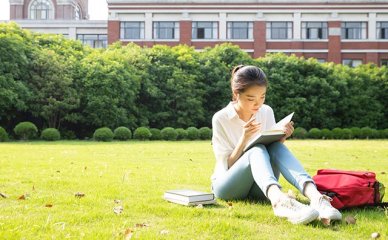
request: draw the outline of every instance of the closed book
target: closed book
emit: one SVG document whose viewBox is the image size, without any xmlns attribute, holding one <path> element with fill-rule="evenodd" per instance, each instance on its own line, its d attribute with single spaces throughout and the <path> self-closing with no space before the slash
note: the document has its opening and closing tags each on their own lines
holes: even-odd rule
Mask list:
<svg viewBox="0 0 388 240">
<path fill-rule="evenodd" d="M 213 193 L 209 193 L 192 190 L 183 189 L 181 190 L 170 190 L 165 192 L 164 195 L 164 199 L 173 202 L 185 205 L 209 204 L 210 204 L 215 202 L 214 195 Z"/>
</svg>

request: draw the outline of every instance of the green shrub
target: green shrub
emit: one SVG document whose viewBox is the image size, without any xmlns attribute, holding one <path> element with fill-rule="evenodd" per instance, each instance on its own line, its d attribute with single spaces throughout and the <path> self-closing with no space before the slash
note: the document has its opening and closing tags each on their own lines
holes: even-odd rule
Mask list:
<svg viewBox="0 0 388 240">
<path fill-rule="evenodd" d="M 106 127 L 103 127 L 96 130 L 95 131 L 93 135 L 93 138 L 97 141 L 101 141 L 108 142 L 113 140 L 114 134 L 110 128 Z"/>
<path fill-rule="evenodd" d="M 8 141 L 9 137 L 8 138 L 8 134 L 4 128 L 0 127 L 0 142 L 3 142 Z"/>
<path fill-rule="evenodd" d="M 131 130 L 126 127 L 121 126 L 121 127 L 116 128 L 114 131 L 114 139 L 120 140 L 123 141 L 127 140 L 132 138 L 132 134 Z"/>
<path fill-rule="evenodd" d="M 373 132 L 372 128 L 368 127 L 364 127 L 362 128 L 361 129 L 361 133 L 360 138 L 365 139 L 371 138 Z"/>
<path fill-rule="evenodd" d="M 134 136 L 133 134 L 134 139 L 142 140 L 146 140 L 150 139 L 150 138 L 152 135 L 149 129 L 145 127 L 141 127 L 137 128 L 134 132 Z"/>
<path fill-rule="evenodd" d="M 20 139 L 25 140 L 31 139 L 37 136 L 38 130 L 36 126 L 31 122 L 21 122 L 15 126 L 14 131 L 15 133 Z"/>
<path fill-rule="evenodd" d="M 380 129 L 380 134 L 381 138 L 388 138 L 388 127 L 387 129 L 381 130 Z"/>
<path fill-rule="evenodd" d="M 162 138 L 161 134 L 161 130 L 156 128 L 152 128 L 150 129 L 149 129 L 151 133 L 151 135 L 150 139 L 153 140 L 161 140 Z"/>
<path fill-rule="evenodd" d="M 74 131 L 68 130 L 61 130 L 61 133 L 60 134 L 62 139 L 72 140 L 77 139 L 77 137 Z"/>
<path fill-rule="evenodd" d="M 212 130 L 210 128 L 206 127 L 203 127 L 199 129 L 199 135 L 200 139 L 205 140 L 211 139 L 212 137 Z"/>
<path fill-rule="evenodd" d="M 296 127 L 298 128 L 295 128 L 293 134 L 293 138 L 298 139 L 303 139 L 307 137 L 307 132 L 304 128 L 300 127 Z"/>
<path fill-rule="evenodd" d="M 341 139 L 349 139 L 353 138 L 352 132 L 351 129 L 347 128 L 343 128 L 345 129 L 342 129 L 342 132 Z"/>
<path fill-rule="evenodd" d="M 361 134 L 361 129 L 358 127 L 354 127 L 350 128 L 350 129 L 352 133 L 353 138 L 360 138 L 362 133 Z"/>
<path fill-rule="evenodd" d="M 195 127 L 189 127 L 186 129 L 187 133 L 187 138 L 190 140 L 195 140 L 199 139 L 199 130 Z"/>
<path fill-rule="evenodd" d="M 188 134 L 186 130 L 182 128 L 178 128 L 174 130 L 177 132 L 178 136 L 177 135 L 177 140 L 182 140 L 187 138 Z"/>
<path fill-rule="evenodd" d="M 333 138 L 333 134 L 331 130 L 326 128 L 325 128 L 321 130 L 321 134 L 323 139 L 331 139 Z"/>
<path fill-rule="evenodd" d="M 56 141 L 60 139 L 60 133 L 57 129 L 53 128 L 47 128 L 43 130 L 41 134 L 41 139 L 48 141 Z"/>
<path fill-rule="evenodd" d="M 331 130 L 333 134 L 333 138 L 336 139 L 341 139 L 343 132 L 342 134 L 342 129 L 340 128 L 335 128 Z"/>
<path fill-rule="evenodd" d="M 310 129 L 307 135 L 309 138 L 316 139 L 321 139 L 322 137 L 322 133 L 320 129 L 316 128 L 311 128 L 313 129 Z"/>
<path fill-rule="evenodd" d="M 177 139 L 178 134 L 175 130 L 174 128 L 170 127 L 166 127 L 162 129 L 161 132 L 162 139 L 167 140 L 173 141 Z"/>
<path fill-rule="evenodd" d="M 380 132 L 378 130 L 374 129 L 372 129 L 372 131 L 371 138 L 375 139 L 379 139 L 380 137 Z"/>
</svg>

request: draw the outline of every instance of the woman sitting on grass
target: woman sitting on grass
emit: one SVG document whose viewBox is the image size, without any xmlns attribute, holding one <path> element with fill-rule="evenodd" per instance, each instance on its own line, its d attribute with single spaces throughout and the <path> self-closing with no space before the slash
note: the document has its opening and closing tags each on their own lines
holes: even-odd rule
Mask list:
<svg viewBox="0 0 388 240">
<path fill-rule="evenodd" d="M 306 224 L 316 219 L 341 220 L 342 214 L 330 204 L 331 199 L 318 191 L 314 182 L 299 162 L 283 143 L 294 132 L 293 122 L 288 123 L 284 130 L 286 134 L 280 141 L 267 145 L 258 144 L 243 153 L 244 147 L 254 135 L 262 131 L 269 130 L 275 123 L 274 113 L 271 107 L 264 104 L 267 87 L 267 80 L 263 71 L 255 66 L 237 66 L 232 70 L 231 87 L 234 100 L 214 115 L 212 120 L 213 134 L 212 142 L 216 160 L 216 164 L 212 180 L 212 188 L 215 195 L 219 198 L 226 200 L 253 198 L 260 200 L 268 198 L 271 202 L 275 216 L 285 217 L 294 224 Z M 280 173 L 303 194 L 310 199 L 310 205 L 303 204 L 283 193 L 278 181 Z"/>
</svg>

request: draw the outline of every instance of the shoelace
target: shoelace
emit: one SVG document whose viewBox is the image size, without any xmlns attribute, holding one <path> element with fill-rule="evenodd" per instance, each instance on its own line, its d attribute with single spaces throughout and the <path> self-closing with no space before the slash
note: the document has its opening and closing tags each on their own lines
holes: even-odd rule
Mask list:
<svg viewBox="0 0 388 240">
<path fill-rule="evenodd" d="M 299 210 L 301 208 L 301 204 L 298 204 L 298 202 L 292 199 L 288 198 L 289 199 L 286 199 L 280 202 L 280 205 L 292 210 L 295 211 Z"/>
<path fill-rule="evenodd" d="M 333 199 L 328 196 L 324 195 L 323 194 L 321 198 L 320 196 L 319 202 L 319 206 L 320 205 L 324 207 L 327 207 L 332 208 L 331 204 L 330 203 Z"/>
</svg>

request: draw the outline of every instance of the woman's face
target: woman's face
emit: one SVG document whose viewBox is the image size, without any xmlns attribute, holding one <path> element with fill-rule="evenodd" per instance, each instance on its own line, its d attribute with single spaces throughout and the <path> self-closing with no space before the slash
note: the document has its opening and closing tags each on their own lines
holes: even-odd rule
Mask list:
<svg viewBox="0 0 388 240">
<path fill-rule="evenodd" d="M 256 114 L 264 102 L 265 100 L 266 92 L 267 88 L 264 86 L 260 86 L 254 85 L 245 90 L 244 92 L 240 93 L 235 93 L 237 98 L 237 102 L 241 110 L 247 113 L 254 114 Z"/>
</svg>

